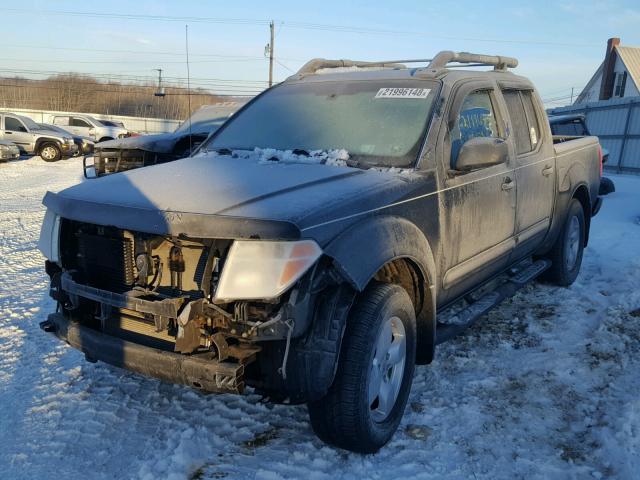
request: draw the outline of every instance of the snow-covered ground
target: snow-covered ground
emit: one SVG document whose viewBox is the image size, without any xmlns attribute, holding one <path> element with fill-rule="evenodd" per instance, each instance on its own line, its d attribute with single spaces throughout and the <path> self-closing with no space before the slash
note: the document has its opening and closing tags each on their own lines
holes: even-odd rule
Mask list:
<svg viewBox="0 0 640 480">
<path fill-rule="evenodd" d="M 302 478 L 312 479 L 359 478 L 528 478 L 640 478 L 640 177 L 614 176 L 618 191 L 606 199 L 601 213 L 594 219 L 591 240 L 578 281 L 568 290 L 535 283 L 510 299 L 462 337 L 441 347 L 432 366 L 417 368 L 409 404 L 400 429 L 390 444 L 376 455 L 360 456 L 324 446 L 310 431 L 305 406 L 287 407 L 264 404 L 256 394 L 243 397 L 204 395 L 185 387 L 165 384 L 101 364 L 86 363 L 82 355 L 39 330 L 38 325 L 55 306 L 48 296 L 43 260 L 35 247 L 44 210 L 40 202 L 46 190 L 58 190 L 81 180 L 81 161 L 77 159 L 48 164 L 36 158 L 0 165 L 0 474 L 1 478 L 122 479 Z"/>
</svg>

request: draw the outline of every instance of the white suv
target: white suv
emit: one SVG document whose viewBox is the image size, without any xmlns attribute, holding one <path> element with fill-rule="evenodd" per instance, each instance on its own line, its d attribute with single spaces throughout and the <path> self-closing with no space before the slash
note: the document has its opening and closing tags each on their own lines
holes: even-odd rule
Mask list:
<svg viewBox="0 0 640 480">
<path fill-rule="evenodd" d="M 100 142 L 128 136 L 129 132 L 126 128 L 115 126 L 105 125 L 100 121 L 88 115 L 58 115 L 53 117 L 53 124 L 62 127 L 66 130 L 76 135 L 93 138 L 96 142 Z"/>
</svg>

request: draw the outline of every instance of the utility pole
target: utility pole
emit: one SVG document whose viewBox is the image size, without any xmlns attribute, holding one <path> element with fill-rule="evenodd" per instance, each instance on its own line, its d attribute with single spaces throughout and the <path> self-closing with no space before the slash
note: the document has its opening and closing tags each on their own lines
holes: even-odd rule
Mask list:
<svg viewBox="0 0 640 480">
<path fill-rule="evenodd" d="M 269 87 L 271 87 L 273 82 L 273 73 L 274 51 L 274 24 L 273 19 L 270 23 L 270 33 L 269 54 Z"/>
<path fill-rule="evenodd" d="M 573 105 L 574 88 L 575 87 L 572 87 L 571 90 L 571 97 L 570 104 Z"/>
<path fill-rule="evenodd" d="M 161 76 L 163 69 L 159 68 L 155 69 L 154 70 L 158 72 L 158 86 L 157 90 L 154 94 L 154 96 L 159 97 L 164 97 L 165 95 L 164 89 L 162 86 L 162 78 Z"/>
<path fill-rule="evenodd" d="M 162 86 L 162 76 L 161 76 L 163 69 L 159 68 L 156 69 L 155 69 L 158 73 L 158 85 L 157 90 L 154 94 L 156 101 L 155 100 L 156 106 L 155 116 L 160 116 L 160 103 L 159 101 L 161 97 L 164 98 L 165 94 L 164 88 Z"/>
</svg>

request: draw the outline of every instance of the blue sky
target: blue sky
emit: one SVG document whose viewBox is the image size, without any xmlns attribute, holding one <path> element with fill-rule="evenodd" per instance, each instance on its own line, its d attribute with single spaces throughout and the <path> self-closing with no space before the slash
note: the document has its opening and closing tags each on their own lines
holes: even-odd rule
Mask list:
<svg viewBox="0 0 640 480">
<path fill-rule="evenodd" d="M 268 40 L 268 27 L 264 22 L 273 19 L 277 26 L 275 79 L 280 81 L 312 57 L 363 59 L 428 58 L 441 49 L 448 49 L 514 56 L 521 60 L 517 72 L 530 77 L 536 83 L 544 99 L 568 96 L 572 86 L 579 92 L 603 58 L 607 38 L 618 35 L 626 45 L 640 45 L 640 5 L 635 1 L 600 1 L 514 2 L 461 0 L 454 2 L 408 1 L 379 2 L 326 0 L 322 2 L 279 1 L 267 2 L 115 0 L 107 2 L 24 0 L 21 4 L 1 0 L 4 45 L 0 53 L 0 69 L 76 72 L 154 77 L 154 68 L 162 68 L 168 77 L 184 77 L 184 24 L 189 23 L 191 76 L 196 84 L 203 79 L 240 79 L 242 88 L 254 89 L 267 79 L 267 61 L 264 57 L 264 47 Z M 132 19 L 70 15 L 59 12 L 100 12 L 109 14 L 234 19 L 234 23 Z M 219 88 L 234 89 L 221 82 L 214 84 Z M 347 32 L 333 26 L 349 27 Z"/>
</svg>

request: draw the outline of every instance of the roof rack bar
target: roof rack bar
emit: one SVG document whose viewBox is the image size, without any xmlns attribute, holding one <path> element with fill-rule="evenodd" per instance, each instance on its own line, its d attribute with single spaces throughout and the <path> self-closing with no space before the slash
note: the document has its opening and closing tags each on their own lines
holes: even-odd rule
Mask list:
<svg viewBox="0 0 640 480">
<path fill-rule="evenodd" d="M 305 64 L 298 70 L 297 75 L 313 74 L 322 69 L 358 67 L 363 68 L 372 67 L 405 68 L 407 63 L 428 63 L 428 69 L 441 69 L 446 67 L 450 63 L 457 63 L 465 65 L 452 65 L 449 67 L 478 66 L 493 65 L 495 70 L 505 70 L 508 68 L 515 68 L 518 64 L 518 60 L 512 57 L 475 54 L 464 52 L 442 51 L 432 59 L 414 59 L 398 60 L 376 61 L 355 61 L 343 59 L 337 60 L 332 60 L 320 58 L 312 59 Z"/>
<path fill-rule="evenodd" d="M 434 69 L 438 69 L 445 68 L 450 62 L 454 62 L 466 64 L 471 63 L 477 63 L 485 65 L 493 65 L 496 70 L 505 70 L 508 68 L 515 68 L 518 64 L 518 60 L 512 57 L 487 55 L 481 54 L 474 54 L 466 52 L 440 51 L 433 59 L 427 68 Z"/>
<path fill-rule="evenodd" d="M 397 61 L 370 62 L 364 61 L 355 61 L 343 59 L 344 60 L 332 60 L 317 58 L 309 61 L 300 68 L 297 73 L 298 75 L 307 74 L 312 74 L 322 69 L 329 68 L 341 68 L 358 67 L 362 68 L 367 67 L 380 67 L 401 68 L 405 66 Z M 421 60 L 425 62 L 429 60 Z"/>
</svg>

